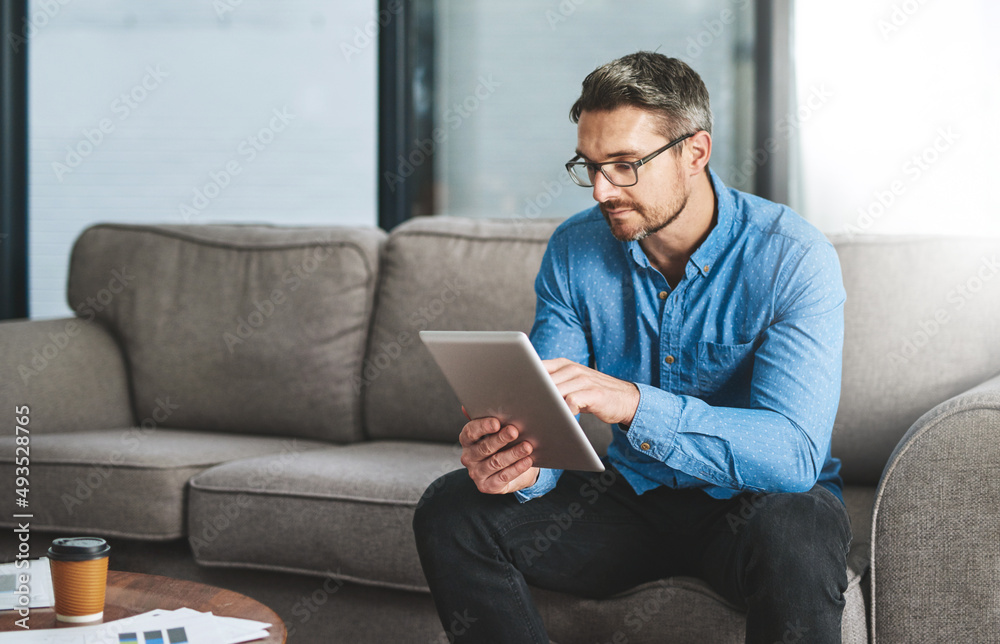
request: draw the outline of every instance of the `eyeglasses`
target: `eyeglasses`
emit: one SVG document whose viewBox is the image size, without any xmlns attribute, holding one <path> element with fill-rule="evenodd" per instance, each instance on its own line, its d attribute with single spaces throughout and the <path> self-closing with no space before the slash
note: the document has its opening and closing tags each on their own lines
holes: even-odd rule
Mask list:
<svg viewBox="0 0 1000 644">
<path fill-rule="evenodd" d="M 593 187 L 598 169 L 610 183 L 618 187 L 628 187 L 638 184 L 638 168 L 647 163 L 663 152 L 691 137 L 696 133 L 690 133 L 668 143 L 664 146 L 637 161 L 611 161 L 598 163 L 577 160 L 583 158 L 579 154 L 565 164 L 568 171 L 574 182 L 581 187 Z"/>
</svg>

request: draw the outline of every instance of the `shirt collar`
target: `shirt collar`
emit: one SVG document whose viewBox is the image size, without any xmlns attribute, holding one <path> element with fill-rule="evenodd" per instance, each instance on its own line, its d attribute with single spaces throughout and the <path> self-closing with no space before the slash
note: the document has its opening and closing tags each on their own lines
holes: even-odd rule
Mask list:
<svg viewBox="0 0 1000 644">
<path fill-rule="evenodd" d="M 731 240 L 732 227 L 735 216 L 735 201 L 731 192 L 713 170 L 709 167 L 709 175 L 713 191 L 715 195 L 716 211 L 716 223 L 706 239 L 694 252 L 689 259 L 689 265 L 685 273 L 689 275 L 692 270 L 708 276 L 717 258 L 728 245 Z M 647 268 L 651 266 L 638 241 L 624 242 L 628 253 L 633 260 L 642 267 Z"/>
</svg>

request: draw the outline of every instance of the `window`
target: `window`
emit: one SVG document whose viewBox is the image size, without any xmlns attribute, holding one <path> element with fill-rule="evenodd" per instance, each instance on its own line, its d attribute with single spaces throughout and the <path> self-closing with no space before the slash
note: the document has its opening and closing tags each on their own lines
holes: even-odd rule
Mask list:
<svg viewBox="0 0 1000 644">
<path fill-rule="evenodd" d="M 635 0 L 626 4 L 577 0 L 512 0 L 503 4 L 481 0 L 337 0 L 290 0 L 277 5 L 267 0 L 177 0 L 139 3 L 122 0 L 76 0 L 71 3 L 30 0 L 30 125 L 29 298 L 32 317 L 66 316 L 65 285 L 70 246 L 84 228 L 96 222 L 166 223 L 257 222 L 291 225 L 376 225 L 379 192 L 386 211 L 388 166 L 377 152 L 404 150 L 389 169 L 400 170 L 411 153 L 419 162 L 396 220 L 412 214 L 451 214 L 481 217 L 565 217 L 591 205 L 590 192 L 571 184 L 563 166 L 575 147 L 576 131 L 567 116 L 584 76 L 600 64 L 642 48 L 686 59 L 703 77 L 710 91 L 715 121 L 712 167 L 733 187 L 753 189 L 754 5 L 750 0 Z M 411 36 L 418 45 L 415 57 L 406 40 L 398 50 L 418 62 L 404 76 L 389 78 L 376 60 L 390 33 Z M 420 126 L 405 130 L 386 128 L 387 78 L 398 87 L 406 107 L 397 120 L 417 119 Z M 389 145 L 387 133 L 405 133 Z"/>
<path fill-rule="evenodd" d="M 276 4 L 268 0 L 128 2 L 124 0 L 77 0 L 73 3 L 32 1 L 28 7 L 32 26 L 29 63 L 30 136 L 29 295 L 32 318 L 69 315 L 64 296 L 70 246 L 84 228 L 96 222 L 164 223 L 257 222 L 291 225 L 376 225 L 376 43 L 367 34 L 376 15 L 375 3 L 367 0 L 293 0 Z"/>
<path fill-rule="evenodd" d="M 435 124 L 446 136 L 434 152 L 435 212 L 480 217 L 565 217 L 593 205 L 590 191 L 573 185 L 564 167 L 576 145 L 576 129 L 567 114 L 579 94 L 583 78 L 599 65 L 636 50 L 653 50 L 685 60 L 701 75 L 709 90 L 715 119 L 712 166 L 724 180 L 746 190 L 753 187 L 753 175 L 737 168 L 752 146 L 753 4 L 745 0 L 717 0 L 702 2 L 640 0 L 624 3 L 611 2 L 512 0 L 500 3 L 483 0 L 438 0 L 435 29 Z"/>
<path fill-rule="evenodd" d="M 800 167 L 801 212 L 825 232 L 839 234 L 895 233 L 900 234 L 1000 235 L 1000 224 L 991 190 L 996 168 L 995 151 L 1000 145 L 997 115 L 1000 111 L 1000 46 L 995 35 L 1000 24 L 1000 4 L 986 0 L 963 0 L 946 3 L 888 0 L 849 0 L 835 5 L 802 1 L 796 4 L 795 51 L 801 155 Z"/>
</svg>

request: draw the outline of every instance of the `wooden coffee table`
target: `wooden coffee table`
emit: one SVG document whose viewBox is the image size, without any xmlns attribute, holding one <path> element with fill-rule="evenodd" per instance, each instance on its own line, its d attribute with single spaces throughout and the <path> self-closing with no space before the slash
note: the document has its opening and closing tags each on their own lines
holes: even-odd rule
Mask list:
<svg viewBox="0 0 1000 644">
<path fill-rule="evenodd" d="M 276 613 L 256 600 L 235 592 L 199 583 L 160 576 L 126 572 L 109 571 L 104 616 L 105 622 L 121 619 L 159 608 L 169 610 L 186 607 L 203 612 L 210 612 L 216 615 L 243 618 L 272 624 L 268 629 L 269 637 L 253 641 L 263 644 L 285 644 L 286 632 L 283 621 Z M 31 629 L 55 628 L 57 625 L 54 608 L 32 608 L 30 616 Z M 3 611 L 0 615 L 0 632 L 20 630 L 14 623 L 18 616 L 15 611 Z M 59 623 L 60 628 L 70 626 Z"/>
</svg>

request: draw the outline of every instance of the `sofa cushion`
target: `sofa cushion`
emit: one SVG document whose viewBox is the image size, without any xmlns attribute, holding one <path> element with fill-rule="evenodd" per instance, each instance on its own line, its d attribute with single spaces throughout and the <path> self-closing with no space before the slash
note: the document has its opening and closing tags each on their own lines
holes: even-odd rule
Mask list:
<svg viewBox="0 0 1000 644">
<path fill-rule="evenodd" d="M 458 445 L 393 441 L 376 441 L 297 453 L 294 458 L 267 456 L 226 463 L 202 472 L 191 480 L 189 538 L 196 559 L 200 564 L 268 569 L 329 576 L 368 584 L 411 590 L 426 590 L 411 527 L 414 510 L 424 490 L 439 476 L 461 467 Z M 273 473 L 257 485 L 247 484 L 260 471 Z"/>
<path fill-rule="evenodd" d="M 275 228 L 260 226 L 146 226 L 100 225 L 84 231 L 73 249 L 68 294 L 79 316 L 95 317 L 106 324 L 122 345 L 130 373 L 136 417 L 155 406 L 157 397 L 170 396 L 180 407 L 170 416 L 173 427 L 212 431 L 294 436 L 348 442 L 361 437 L 360 402 L 351 381 L 360 374 L 376 280 L 378 250 L 385 234 L 376 229 L 341 229 Z"/>
<path fill-rule="evenodd" d="M 281 460 L 304 450 L 326 447 L 327 443 L 280 437 L 261 437 L 167 429 L 157 426 L 156 418 L 170 418 L 172 401 L 162 400 L 163 404 L 137 427 L 63 434 L 31 433 L 30 504 L 32 529 L 153 540 L 171 539 L 184 536 L 188 479 L 202 470 L 227 460 L 270 454 Z M 16 497 L 10 487 L 14 481 L 14 436 L 0 436 L 0 488 L 8 505 Z M 251 487 L 263 476 L 258 472 L 244 482 Z M 16 510 L 11 508 L 0 519 L 5 524 Z"/>
<path fill-rule="evenodd" d="M 362 379 L 357 385 L 364 397 L 366 427 L 370 437 L 454 441 L 465 421 L 454 393 L 417 335 L 422 329 L 530 331 L 534 319 L 535 299 L 533 284 L 549 238 L 559 221 L 550 220 L 523 222 L 435 217 L 414 219 L 394 229 L 385 244 L 378 298 Z"/>
<path fill-rule="evenodd" d="M 860 236 L 833 238 L 842 267 L 846 292 L 842 395 L 833 434 L 832 453 L 842 459 L 844 482 L 875 485 L 895 445 L 918 417 L 941 402 L 986 380 L 1000 368 L 1000 337 L 996 323 L 1000 316 L 1000 240 L 926 237 Z"/>
</svg>

